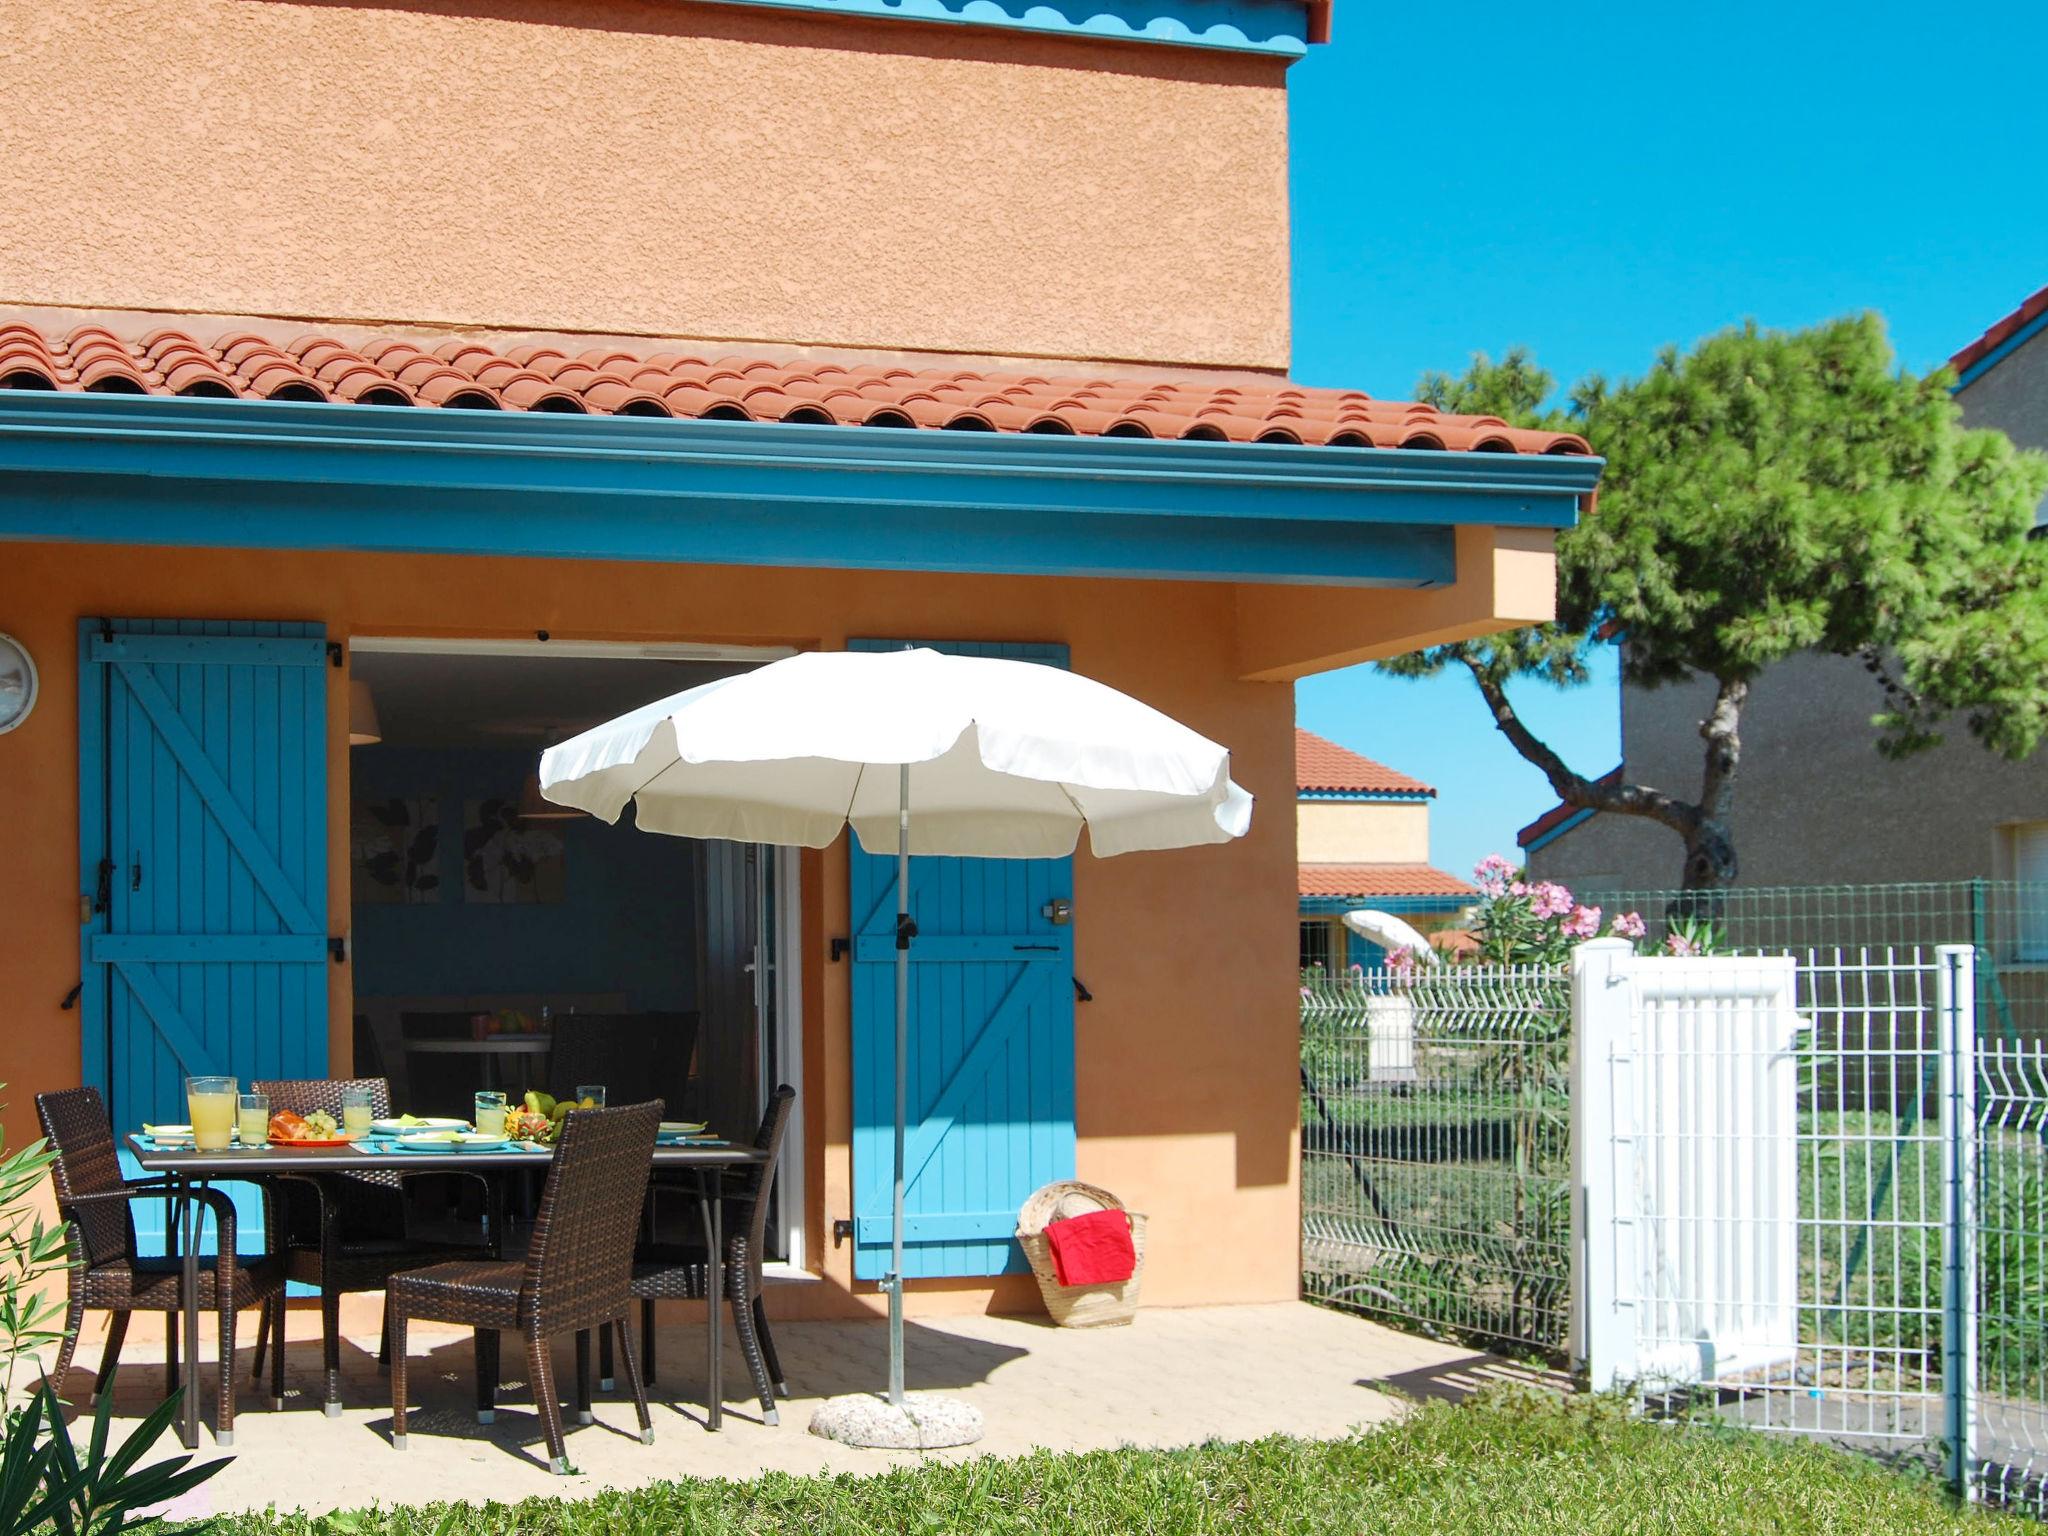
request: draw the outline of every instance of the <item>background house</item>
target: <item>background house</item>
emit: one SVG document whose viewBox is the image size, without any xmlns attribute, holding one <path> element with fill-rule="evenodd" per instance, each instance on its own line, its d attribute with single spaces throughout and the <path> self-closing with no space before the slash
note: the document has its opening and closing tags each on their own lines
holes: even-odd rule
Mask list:
<svg viewBox="0 0 2048 1536">
<path fill-rule="evenodd" d="M 1958 723 L 1943 746 L 1896 763 L 1880 757 L 1870 719 L 1883 708 L 1878 683 L 1853 659 L 1805 653 L 1772 667 L 1754 683 L 1743 717 L 1744 751 L 1734 805 L 1742 886 L 1784 886 L 1973 880 L 2048 880 L 2048 756 L 2012 763 L 1976 745 Z M 1661 889 L 1679 884 L 1683 853 L 1677 836 L 1650 821 L 1559 806 L 1522 829 L 1518 839 L 1532 873 L 1584 891 Z M 1951 358 L 1966 424 L 2003 430 L 2022 446 L 2048 449 L 2048 287 Z M 1631 780 L 1689 790 L 1702 771 L 1697 727 L 1712 697 L 1711 682 L 1621 691 L 1622 772 Z M 2048 906 L 2036 904 L 2016 915 L 2008 946 L 2036 958 L 2048 958 Z"/>
<path fill-rule="evenodd" d="M 1367 907 L 1393 913 L 1426 935 L 1448 930 L 1478 894 L 1464 881 L 1429 864 L 1429 816 L 1434 787 L 1297 726 L 1295 733 L 1296 808 L 1301 968 L 1340 972 L 1353 963 L 1375 965 L 1384 957 L 1380 947 L 1349 931 L 1341 920 L 1343 913 Z"/>
</svg>

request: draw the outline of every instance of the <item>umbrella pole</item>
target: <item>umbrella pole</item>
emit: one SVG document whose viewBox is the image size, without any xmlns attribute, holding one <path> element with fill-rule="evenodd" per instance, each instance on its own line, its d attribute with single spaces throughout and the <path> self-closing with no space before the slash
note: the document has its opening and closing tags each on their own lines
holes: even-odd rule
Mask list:
<svg viewBox="0 0 2048 1536">
<path fill-rule="evenodd" d="M 907 1103 L 907 1066 L 909 947 L 917 929 L 909 914 L 909 800 L 910 766 L 906 763 L 900 767 L 897 878 L 897 909 L 894 1066 L 894 1121 L 891 1261 L 889 1285 L 889 1400 L 900 1407 L 904 1394 L 903 1288 L 903 1248 Z"/>
</svg>

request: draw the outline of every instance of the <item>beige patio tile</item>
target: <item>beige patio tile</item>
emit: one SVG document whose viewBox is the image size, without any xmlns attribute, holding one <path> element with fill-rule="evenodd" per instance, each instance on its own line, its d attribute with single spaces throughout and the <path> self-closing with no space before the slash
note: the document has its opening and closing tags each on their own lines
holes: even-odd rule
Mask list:
<svg viewBox="0 0 2048 1536">
<path fill-rule="evenodd" d="M 761 1423 L 735 1339 L 727 1332 L 725 1429 L 714 1436 L 702 1429 L 702 1332 L 696 1325 L 662 1327 L 653 1447 L 640 1445 L 624 1391 L 599 1396 L 596 1424 L 570 1429 L 568 1451 L 576 1476 L 551 1478 L 518 1352 L 508 1346 L 496 1424 L 478 1427 L 471 1412 L 471 1346 L 466 1332 L 414 1332 L 410 1362 L 413 1407 L 407 1451 L 389 1446 L 389 1380 L 376 1367 L 374 1311 L 353 1314 L 343 1358 L 347 1412 L 337 1421 L 322 1416 L 317 1320 L 295 1312 L 287 1358 L 288 1407 L 275 1413 L 249 1382 L 253 1318 L 239 1335 L 242 1388 L 233 1465 L 192 1497 L 190 1513 L 253 1507 L 325 1509 L 383 1502 L 511 1500 L 533 1494 L 571 1495 L 677 1477 L 876 1470 L 916 1456 L 855 1450 L 805 1433 L 819 1398 L 876 1387 L 884 1372 L 885 1333 L 874 1321 L 777 1323 L 775 1337 L 797 1398 L 782 1403 L 780 1428 Z M 982 1445 L 944 1456 L 1179 1444 L 1280 1433 L 1330 1438 L 1398 1412 L 1404 1397 L 1457 1393 L 1516 1372 L 1504 1362 L 1302 1304 L 1143 1311 L 1129 1329 L 1067 1331 L 1030 1319 L 979 1316 L 912 1321 L 909 1352 L 911 1386 L 956 1392 L 982 1408 L 990 1430 Z M 161 1330 L 126 1350 L 114 1401 L 122 1416 L 145 1412 L 163 1389 Z M 90 1327 L 64 1395 L 82 1406 L 98 1356 L 99 1329 Z M 557 1356 L 565 1395 L 572 1358 L 566 1343 Z M 213 1371 L 202 1373 L 210 1415 Z"/>
</svg>

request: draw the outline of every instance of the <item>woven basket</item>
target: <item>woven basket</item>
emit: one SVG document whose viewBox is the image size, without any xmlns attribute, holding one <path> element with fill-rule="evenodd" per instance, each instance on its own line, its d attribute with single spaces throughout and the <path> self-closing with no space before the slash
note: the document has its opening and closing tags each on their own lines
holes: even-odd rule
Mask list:
<svg viewBox="0 0 2048 1536">
<path fill-rule="evenodd" d="M 1068 1327 L 1116 1326 L 1130 1324 L 1138 1304 L 1146 1247 L 1146 1216 L 1128 1210 L 1115 1194 L 1081 1181 L 1070 1180 L 1051 1183 L 1034 1192 L 1020 1211 L 1017 1238 L 1028 1260 L 1049 1314 L 1057 1325 Z M 1049 1223 L 1105 1209 L 1124 1211 L 1130 1221 L 1136 1263 L 1130 1279 L 1120 1283 L 1069 1287 L 1059 1283 L 1050 1245 L 1042 1231 Z"/>
</svg>

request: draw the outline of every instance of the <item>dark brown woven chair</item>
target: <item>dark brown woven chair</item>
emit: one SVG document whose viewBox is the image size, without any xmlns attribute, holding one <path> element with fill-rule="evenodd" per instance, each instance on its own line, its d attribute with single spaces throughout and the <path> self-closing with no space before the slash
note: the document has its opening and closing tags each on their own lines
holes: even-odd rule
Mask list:
<svg viewBox="0 0 2048 1536">
<path fill-rule="evenodd" d="M 176 1391 L 184 1267 L 180 1258 L 138 1256 L 131 1204 L 136 1198 L 171 1199 L 169 1180 L 123 1180 L 109 1117 L 97 1089 L 79 1088 L 37 1095 L 36 1104 L 42 1131 L 57 1155 L 52 1173 L 60 1216 L 71 1228 L 77 1264 L 68 1271 L 66 1331 L 53 1374 L 59 1382 L 68 1372 L 86 1310 L 99 1309 L 113 1313 L 93 1395 L 110 1389 L 132 1311 L 164 1312 L 167 1326 L 166 1391 Z M 236 1217 L 226 1193 L 197 1187 L 187 1192 L 214 1214 L 218 1257 L 200 1259 L 198 1305 L 218 1314 L 219 1368 L 216 1435 L 219 1444 L 232 1444 L 235 1405 L 234 1354 L 237 1312 L 283 1299 L 283 1265 L 274 1253 L 249 1263 L 238 1258 Z M 281 1406 L 284 1390 L 281 1358 L 272 1364 L 271 1406 Z M 266 1197 L 266 1231 L 274 1231 Z"/>
<path fill-rule="evenodd" d="M 724 1197 L 725 1253 L 724 1283 L 738 1335 L 766 1422 L 779 1424 L 776 1394 L 790 1395 L 775 1350 L 764 1305 L 762 1271 L 770 1199 L 796 1091 L 786 1083 L 773 1092 L 753 1144 L 768 1155 L 763 1163 L 751 1166 Z M 656 1379 L 655 1304 L 657 1300 L 698 1300 L 709 1296 L 707 1252 L 703 1242 L 643 1245 L 634 1258 L 631 1293 L 641 1300 L 643 1375 L 650 1384 Z M 676 1186 L 660 1181 L 650 1193 L 652 1199 Z M 603 1351 L 609 1358 L 608 1336 Z"/>
<path fill-rule="evenodd" d="M 590 1417 L 590 1329 L 610 1325 L 621 1331 L 643 1442 L 652 1443 L 652 1421 L 627 1330 L 633 1245 L 663 1106 L 659 1100 L 626 1107 L 570 1112 L 564 1120 L 524 1260 L 447 1263 L 399 1274 L 391 1282 L 393 1445 L 405 1447 L 407 1394 L 405 1347 L 409 1320 L 416 1318 L 468 1325 L 475 1329 L 476 1401 L 479 1422 L 489 1422 L 494 1413 L 501 1330 L 516 1330 L 527 1344 L 530 1377 L 555 1473 L 568 1471 L 561 1409 L 555 1393 L 551 1341 L 566 1331 L 576 1333 L 576 1409 L 581 1423 Z"/>
<path fill-rule="evenodd" d="M 408 1236 L 406 1179 L 432 1176 L 383 1171 L 309 1172 L 276 1178 L 283 1241 L 281 1247 L 287 1278 L 316 1287 L 321 1297 L 325 1413 L 334 1417 L 342 1411 L 339 1312 L 342 1294 L 386 1289 L 391 1275 L 428 1264 L 491 1257 L 485 1244 L 422 1243 Z M 368 1087 L 374 1117 L 391 1115 L 389 1083 L 384 1078 L 264 1080 L 251 1083 L 251 1091 L 268 1095 L 273 1114 L 287 1110 L 304 1116 L 322 1110 L 340 1122 L 344 1088 Z M 253 1370 L 261 1375 L 267 1345 L 280 1353 L 284 1347 L 285 1308 L 282 1295 L 263 1313 Z M 380 1362 L 390 1357 L 390 1304 L 386 1300 Z"/>
</svg>

